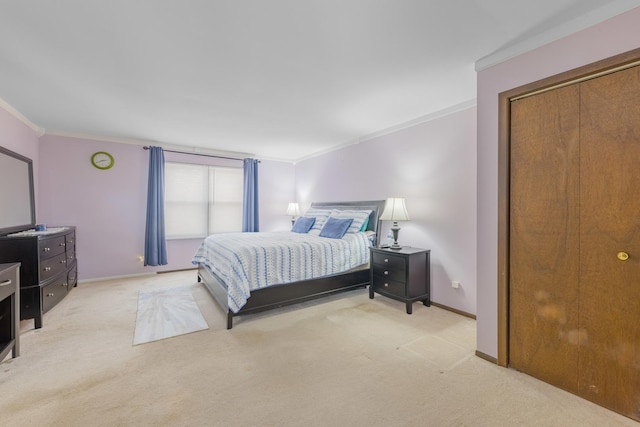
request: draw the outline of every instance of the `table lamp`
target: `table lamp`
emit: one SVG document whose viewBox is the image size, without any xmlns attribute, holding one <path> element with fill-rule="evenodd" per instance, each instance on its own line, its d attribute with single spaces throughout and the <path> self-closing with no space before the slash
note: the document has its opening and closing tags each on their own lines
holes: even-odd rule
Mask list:
<svg viewBox="0 0 640 427">
<path fill-rule="evenodd" d="M 393 250 L 399 250 L 403 248 L 398 243 L 398 236 L 400 228 L 398 225 L 398 221 L 408 221 L 409 217 L 406 208 L 404 198 L 388 198 L 385 203 L 385 207 L 381 216 L 380 215 L 380 220 L 389 220 L 393 221 L 393 225 L 391 228 L 393 235 L 394 242 L 389 248 Z"/>
<path fill-rule="evenodd" d="M 292 203 L 289 203 L 286 211 L 286 214 L 291 216 L 292 218 L 291 217 L 292 227 L 295 222 L 296 216 L 300 216 L 300 211 L 298 203 Z"/>
</svg>

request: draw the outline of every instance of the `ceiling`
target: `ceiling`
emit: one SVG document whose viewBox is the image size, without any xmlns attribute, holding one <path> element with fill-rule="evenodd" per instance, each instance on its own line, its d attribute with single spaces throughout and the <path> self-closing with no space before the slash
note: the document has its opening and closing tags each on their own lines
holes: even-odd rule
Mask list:
<svg viewBox="0 0 640 427">
<path fill-rule="evenodd" d="M 296 161 L 402 127 L 441 113 L 474 105 L 476 94 L 476 68 L 486 67 L 640 5 L 640 0 L 283 0 L 0 0 L 0 98 L 43 132 L 182 147 L 187 151 L 220 151 L 251 154 L 261 158 Z"/>
</svg>

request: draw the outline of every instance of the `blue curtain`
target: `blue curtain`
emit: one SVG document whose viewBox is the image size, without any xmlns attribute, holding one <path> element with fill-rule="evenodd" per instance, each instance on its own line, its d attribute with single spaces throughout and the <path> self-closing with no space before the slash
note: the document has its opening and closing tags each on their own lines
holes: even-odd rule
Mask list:
<svg viewBox="0 0 640 427">
<path fill-rule="evenodd" d="M 164 211 L 164 156 L 162 147 L 150 147 L 147 204 L 147 209 L 145 239 L 145 244 L 144 265 L 155 266 L 167 264 Z"/>
<path fill-rule="evenodd" d="M 258 165 L 259 161 L 256 159 L 244 159 L 244 184 L 243 207 L 243 211 L 242 232 L 255 232 L 259 231 L 258 191 Z"/>
</svg>

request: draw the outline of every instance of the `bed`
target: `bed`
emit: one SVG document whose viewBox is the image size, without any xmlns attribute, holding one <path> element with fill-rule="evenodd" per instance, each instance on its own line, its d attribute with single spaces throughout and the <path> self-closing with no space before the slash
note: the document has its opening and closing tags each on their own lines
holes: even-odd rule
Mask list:
<svg viewBox="0 0 640 427">
<path fill-rule="evenodd" d="M 364 231 L 353 236 L 345 233 L 344 242 L 338 242 L 334 239 L 319 238 L 327 242 L 317 243 L 325 248 L 334 248 L 328 245 L 344 244 L 351 249 L 355 245 L 362 246 L 362 235 L 366 236 L 365 258 L 358 261 L 360 255 L 352 255 L 347 248 L 351 262 L 359 265 L 351 266 L 346 262 L 343 271 L 330 271 L 328 266 L 309 268 L 313 277 L 300 280 L 286 281 L 293 276 L 287 271 L 275 276 L 284 278 L 284 283 L 245 283 L 245 285 L 259 288 L 250 290 L 250 294 L 243 298 L 246 289 L 238 292 L 235 278 L 230 277 L 220 268 L 216 268 L 216 263 L 220 264 L 221 260 L 210 255 L 205 247 L 208 239 L 217 239 L 211 236 L 203 241 L 192 261 L 198 266 L 198 281 L 202 282 L 217 302 L 227 314 L 227 329 L 232 329 L 234 317 L 297 303 L 367 286 L 370 280 L 368 260 L 369 256 L 368 245 L 378 245 L 380 237 L 378 232 L 380 225 L 379 217 L 383 210 L 385 201 L 380 201 L 334 202 L 313 203 L 308 212 L 314 209 L 325 210 L 370 210 L 366 223 L 362 227 Z M 232 244 L 224 241 L 225 236 L 222 241 L 211 243 L 228 250 L 222 254 L 228 259 L 246 256 L 248 252 L 269 253 L 296 252 L 284 246 L 279 249 L 239 248 L 240 256 L 235 252 Z M 261 269 L 266 268 L 276 269 L 281 268 L 277 255 L 270 255 L 259 264 Z M 285 246 L 290 239 L 294 245 L 299 238 L 298 233 L 283 232 L 286 237 L 278 238 Z M 239 237 L 263 239 L 275 233 L 236 233 L 243 235 Z M 250 279 L 254 281 L 261 279 L 247 277 L 244 271 L 237 272 L 233 275 L 242 276 L 244 282 Z M 294 264 L 293 269 L 303 269 L 305 261 L 301 261 L 299 266 Z M 312 242 L 304 245 L 311 247 L 314 242 L 312 237 Z M 327 254 L 334 249 L 323 249 Z M 307 259 L 316 255 L 306 254 Z"/>
</svg>

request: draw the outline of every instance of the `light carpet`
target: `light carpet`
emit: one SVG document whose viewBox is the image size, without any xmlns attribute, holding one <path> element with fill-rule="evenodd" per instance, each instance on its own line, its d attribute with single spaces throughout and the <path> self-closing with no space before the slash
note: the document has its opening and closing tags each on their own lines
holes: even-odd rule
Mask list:
<svg viewBox="0 0 640 427">
<path fill-rule="evenodd" d="M 219 307 L 192 270 L 81 284 L 44 316 L 44 328 L 34 329 L 32 319 L 21 321 L 21 356 L 0 363 L 0 426 L 18 427 L 165 427 L 329 427 L 566 427 L 639 427 L 638 423 L 512 369 L 501 368 L 476 356 L 476 321 L 442 309 L 415 303 L 412 315 L 406 315 L 405 304 L 380 296 L 370 299 L 365 288 L 293 306 L 237 317 L 232 330 L 226 330 L 226 312 Z M 210 329 L 143 345 L 131 346 L 139 291 L 188 286 Z"/>
<path fill-rule="evenodd" d="M 137 314 L 133 345 L 150 342 L 208 329 L 208 325 L 202 315 L 188 287 L 173 287 L 139 292 Z"/>
</svg>

